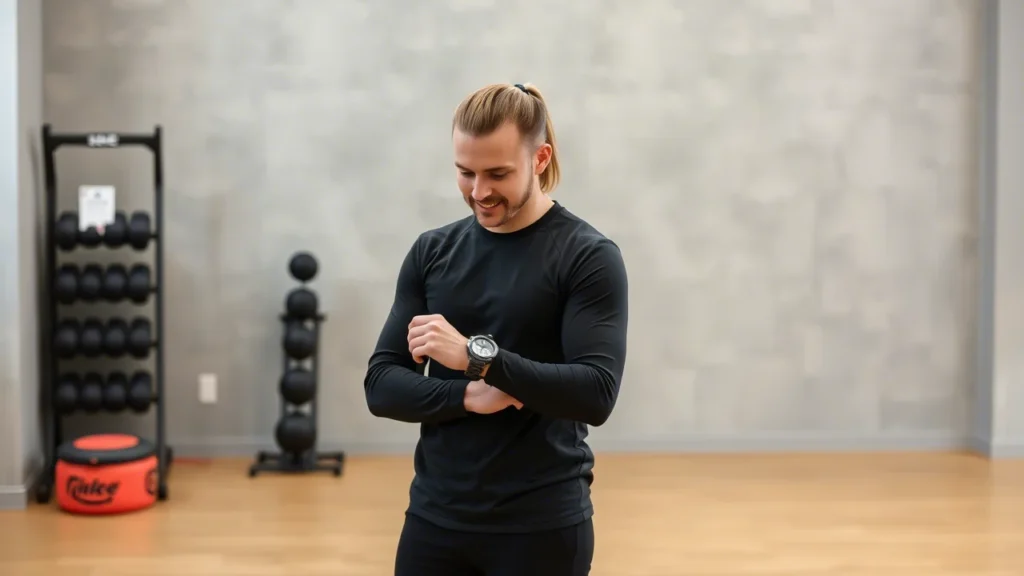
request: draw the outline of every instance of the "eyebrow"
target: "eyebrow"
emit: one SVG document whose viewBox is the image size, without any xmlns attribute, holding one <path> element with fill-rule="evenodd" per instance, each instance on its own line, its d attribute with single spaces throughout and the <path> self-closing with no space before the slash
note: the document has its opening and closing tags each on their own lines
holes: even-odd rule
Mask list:
<svg viewBox="0 0 1024 576">
<path fill-rule="evenodd" d="M 515 168 L 512 166 L 499 166 L 485 169 L 484 172 L 512 171 Z M 455 165 L 458 169 L 463 170 L 468 172 L 472 172 L 472 170 L 468 168 L 463 166 L 456 161 Z"/>
</svg>

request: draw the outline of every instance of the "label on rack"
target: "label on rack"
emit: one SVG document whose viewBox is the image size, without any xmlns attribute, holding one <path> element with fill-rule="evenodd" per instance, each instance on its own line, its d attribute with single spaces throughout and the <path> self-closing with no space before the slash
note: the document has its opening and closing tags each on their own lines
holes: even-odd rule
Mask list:
<svg viewBox="0 0 1024 576">
<path fill-rule="evenodd" d="M 87 136 L 87 146 L 95 148 L 113 148 L 119 146 L 119 136 L 115 133 L 94 133 Z"/>
<path fill-rule="evenodd" d="M 114 221 L 116 204 L 115 199 L 115 187 L 105 185 L 84 185 L 79 187 L 79 229 L 83 231 L 91 227 L 95 227 L 101 230 Z"/>
</svg>

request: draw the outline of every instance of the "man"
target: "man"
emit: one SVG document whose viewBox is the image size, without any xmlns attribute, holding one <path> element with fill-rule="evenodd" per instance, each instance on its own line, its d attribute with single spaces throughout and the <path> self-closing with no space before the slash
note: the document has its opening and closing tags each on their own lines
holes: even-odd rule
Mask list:
<svg viewBox="0 0 1024 576">
<path fill-rule="evenodd" d="M 473 215 L 419 235 L 400 268 L 394 302 L 370 359 L 364 385 L 369 409 L 374 416 L 421 424 L 421 435 L 415 453 L 409 508 L 397 549 L 396 576 L 582 576 L 589 573 L 594 550 L 593 508 L 590 497 L 594 456 L 585 441 L 589 427 L 606 422 L 616 402 L 626 354 L 627 277 L 621 253 L 613 242 L 549 197 L 560 176 L 553 126 L 544 100 L 535 86 L 489 85 L 466 97 L 454 114 L 452 133 L 458 186 Z"/>
</svg>

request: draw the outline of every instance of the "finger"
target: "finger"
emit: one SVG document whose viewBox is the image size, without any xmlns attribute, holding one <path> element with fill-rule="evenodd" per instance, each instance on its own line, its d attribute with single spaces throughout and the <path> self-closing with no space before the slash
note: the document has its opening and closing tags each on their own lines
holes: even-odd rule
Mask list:
<svg viewBox="0 0 1024 576">
<path fill-rule="evenodd" d="M 438 334 L 442 332 L 436 323 L 429 323 L 416 326 L 409 329 L 407 337 L 410 341 L 422 336 L 429 334 Z"/>
<path fill-rule="evenodd" d="M 412 320 L 409 325 L 409 329 L 427 324 L 432 321 L 438 319 L 444 319 L 440 315 L 434 314 L 429 315 L 422 315 L 414 316 Z"/>
<path fill-rule="evenodd" d="M 421 353 L 416 352 L 414 348 L 410 347 L 410 354 L 413 358 L 416 363 L 423 363 L 426 359 L 424 355 Z"/>
<path fill-rule="evenodd" d="M 429 325 L 418 325 L 420 326 L 413 327 L 409 329 L 407 338 L 411 342 L 412 340 L 422 336 L 432 331 Z"/>
<path fill-rule="evenodd" d="M 426 346 L 421 346 L 412 350 L 411 353 L 412 356 L 419 364 L 426 360 L 429 356 L 429 354 Z M 416 360 L 417 358 L 420 360 Z"/>
<path fill-rule="evenodd" d="M 409 341 L 409 347 L 410 351 L 417 348 L 422 348 L 429 344 L 430 340 L 431 340 L 429 335 L 422 335 Z"/>
</svg>

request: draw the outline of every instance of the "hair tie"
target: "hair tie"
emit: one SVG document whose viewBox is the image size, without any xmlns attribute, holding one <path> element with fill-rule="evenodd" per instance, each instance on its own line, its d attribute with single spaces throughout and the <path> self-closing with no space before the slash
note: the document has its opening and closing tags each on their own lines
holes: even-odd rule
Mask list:
<svg viewBox="0 0 1024 576">
<path fill-rule="evenodd" d="M 529 94 L 529 92 L 526 87 L 522 84 L 515 84 L 515 87 L 527 94 Z"/>
</svg>

